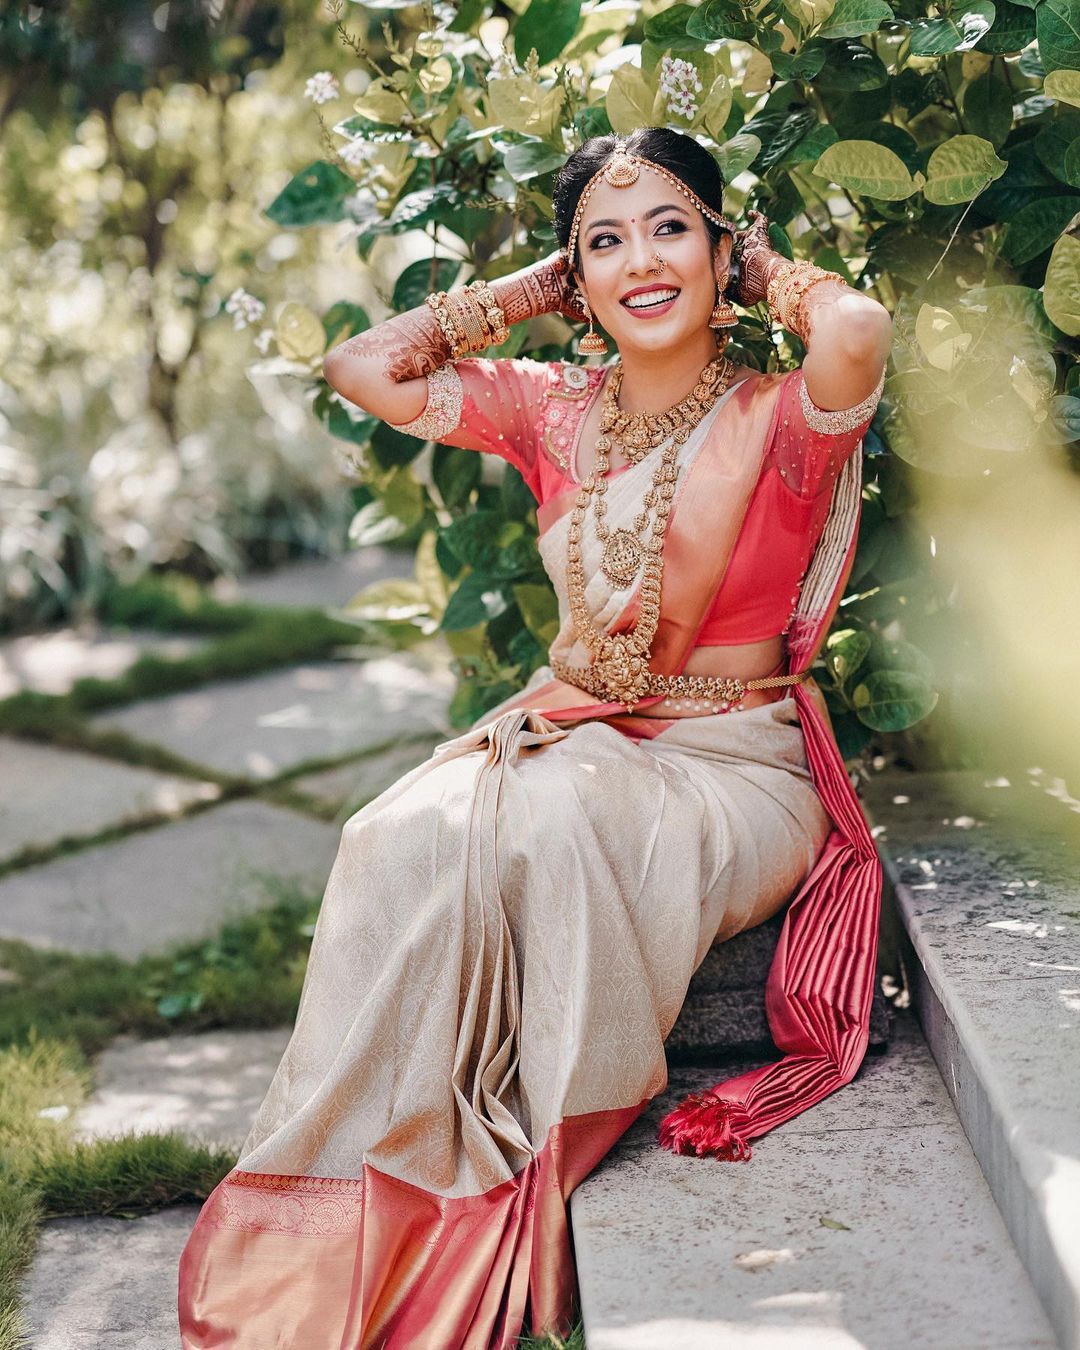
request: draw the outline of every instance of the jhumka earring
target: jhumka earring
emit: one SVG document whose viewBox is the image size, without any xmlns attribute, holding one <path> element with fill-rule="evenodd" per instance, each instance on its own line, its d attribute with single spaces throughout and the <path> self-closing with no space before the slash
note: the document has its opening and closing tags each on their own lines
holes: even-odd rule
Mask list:
<svg viewBox="0 0 1080 1350">
<path fill-rule="evenodd" d="M 730 278 L 730 272 L 726 271 L 719 280 L 717 299 L 711 314 L 708 327 L 715 329 L 723 329 L 736 326 L 739 321 L 738 317 L 730 301 L 725 297 L 724 292 Z"/>
<path fill-rule="evenodd" d="M 589 331 L 578 339 L 577 348 L 578 353 L 582 355 L 605 355 L 608 351 L 608 347 L 603 337 L 595 332 L 593 326 L 593 317 L 586 298 L 582 295 L 580 299 L 580 303 L 589 322 Z"/>
</svg>

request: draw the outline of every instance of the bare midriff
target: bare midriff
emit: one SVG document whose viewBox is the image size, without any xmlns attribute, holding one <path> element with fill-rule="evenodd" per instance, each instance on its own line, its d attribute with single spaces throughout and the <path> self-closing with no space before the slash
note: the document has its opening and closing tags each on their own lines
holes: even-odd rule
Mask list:
<svg viewBox="0 0 1080 1350">
<path fill-rule="evenodd" d="M 727 676 L 747 680 L 783 673 L 782 664 L 784 654 L 782 634 L 756 642 L 745 644 L 699 646 L 692 650 L 681 673 L 688 675 L 708 675 Z M 761 689 L 747 690 L 742 701 L 745 710 L 792 695 L 794 685 L 790 684 Z M 707 715 L 701 708 L 675 708 L 671 702 L 664 701 L 636 710 L 637 715 L 666 718 Z"/>
</svg>

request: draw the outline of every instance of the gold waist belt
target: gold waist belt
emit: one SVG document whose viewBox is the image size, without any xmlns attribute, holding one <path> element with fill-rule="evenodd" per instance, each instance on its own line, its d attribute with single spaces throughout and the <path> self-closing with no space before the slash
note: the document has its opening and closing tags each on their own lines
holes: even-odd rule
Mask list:
<svg viewBox="0 0 1080 1350">
<path fill-rule="evenodd" d="M 775 687 L 803 682 L 808 676 L 808 670 L 795 675 L 762 677 L 745 681 L 735 677 L 692 675 L 673 676 L 649 671 L 641 677 L 633 703 L 641 698 L 657 695 L 713 706 L 713 711 L 722 712 L 740 706 L 746 691 L 759 688 Z M 613 692 L 603 677 L 592 667 L 577 667 L 552 659 L 549 666 L 555 676 L 579 687 L 607 702 L 627 702 L 617 693 Z"/>
</svg>

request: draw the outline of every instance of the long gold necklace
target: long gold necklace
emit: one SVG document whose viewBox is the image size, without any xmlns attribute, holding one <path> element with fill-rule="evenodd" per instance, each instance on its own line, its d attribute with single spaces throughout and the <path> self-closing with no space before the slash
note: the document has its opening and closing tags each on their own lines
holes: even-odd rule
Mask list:
<svg viewBox="0 0 1080 1350">
<path fill-rule="evenodd" d="M 624 372 L 621 362 L 615 365 L 605 386 L 600 425 L 605 455 L 614 441 L 619 441 L 631 462 L 636 464 L 683 426 L 689 430 L 698 424 L 730 379 L 734 367 L 728 358 L 719 355 L 706 365 L 690 393 L 676 404 L 660 413 L 627 413 L 619 408 L 617 400 Z M 651 511 L 658 499 L 657 494 L 667 475 L 667 462 L 662 459 L 643 498 L 643 509 L 636 517 L 631 529 L 619 528 L 612 534 L 606 523 L 607 459 L 593 500 L 596 535 L 604 547 L 600 568 L 613 586 L 620 589 L 629 585 L 640 569 L 645 556 L 643 537 Z M 619 428 L 628 439 L 620 439 Z"/>
<path fill-rule="evenodd" d="M 644 554 L 644 568 L 637 620 L 630 631 L 613 636 L 596 627 L 585 601 L 585 579 L 581 561 L 581 529 L 590 500 L 599 503 L 606 489 L 611 437 L 605 430 L 597 437 L 594 468 L 577 493 L 568 531 L 567 586 L 570 612 L 577 635 L 595 656 L 591 666 L 616 700 L 631 708 L 643 695 L 648 684 L 650 647 L 659 622 L 664 536 L 679 470 L 677 455 L 692 430 L 729 385 L 735 366 L 725 357 L 714 379 L 698 381 L 705 386 L 702 396 L 696 398 L 696 406 L 671 433 L 647 496 L 655 494 L 655 520 L 648 546 L 628 530 L 617 531 L 606 541 L 605 556 L 611 550 L 615 565 L 626 541 L 616 539 L 623 534 Z"/>
</svg>

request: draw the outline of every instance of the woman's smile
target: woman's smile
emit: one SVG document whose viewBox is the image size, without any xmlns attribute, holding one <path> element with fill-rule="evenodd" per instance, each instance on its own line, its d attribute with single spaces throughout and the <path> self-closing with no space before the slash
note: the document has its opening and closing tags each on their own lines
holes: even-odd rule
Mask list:
<svg viewBox="0 0 1080 1350">
<path fill-rule="evenodd" d="M 679 288 L 656 285 L 636 288 L 621 298 L 620 304 L 637 318 L 649 318 L 668 313 L 679 296 Z"/>
</svg>

